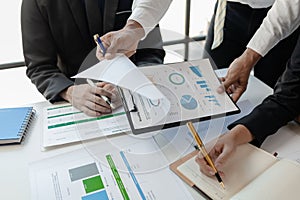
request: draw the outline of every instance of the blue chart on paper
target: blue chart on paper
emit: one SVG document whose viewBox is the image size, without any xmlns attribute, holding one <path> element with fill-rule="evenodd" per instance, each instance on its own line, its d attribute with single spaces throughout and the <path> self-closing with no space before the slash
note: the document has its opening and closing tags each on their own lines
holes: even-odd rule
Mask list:
<svg viewBox="0 0 300 200">
<path fill-rule="evenodd" d="M 208 92 L 212 91 L 211 90 L 207 84 L 206 81 L 202 80 L 203 81 L 198 81 L 196 82 L 200 87 L 201 88 L 207 91 Z"/>
<path fill-rule="evenodd" d="M 204 97 L 207 99 L 208 99 L 208 101 L 213 103 L 218 106 L 222 106 L 220 104 L 214 95 L 208 95 Z"/>
<path fill-rule="evenodd" d="M 202 74 L 198 66 L 190 66 L 189 68 L 191 69 L 193 73 L 197 75 L 198 77 L 202 77 Z"/>
<path fill-rule="evenodd" d="M 190 95 L 183 95 L 181 98 L 180 102 L 182 106 L 183 107 L 188 110 L 193 110 L 197 108 L 198 104 L 196 100 Z"/>
</svg>

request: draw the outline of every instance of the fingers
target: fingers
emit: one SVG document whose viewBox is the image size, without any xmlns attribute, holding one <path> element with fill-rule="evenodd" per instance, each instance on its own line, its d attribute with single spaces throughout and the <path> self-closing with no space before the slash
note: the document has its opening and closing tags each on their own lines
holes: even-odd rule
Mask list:
<svg viewBox="0 0 300 200">
<path fill-rule="evenodd" d="M 111 113 L 112 111 L 110 105 L 109 106 L 106 102 L 100 95 L 104 95 L 111 96 L 111 93 L 110 93 L 105 90 L 101 88 L 96 87 L 91 87 L 90 90 L 90 94 L 85 97 L 87 99 L 83 100 L 85 101 L 81 110 L 86 114 L 90 116 L 99 116 L 103 114 Z"/>
<path fill-rule="evenodd" d="M 238 80 L 231 79 L 227 79 L 223 77 L 221 80 L 224 82 L 217 88 L 217 92 L 220 94 L 221 94 L 226 91 L 229 94 L 231 94 L 231 97 L 234 102 L 237 102 L 238 100 L 244 92 L 245 92 L 247 83 L 240 84 Z"/>
<path fill-rule="evenodd" d="M 99 82 L 95 84 L 97 85 L 95 86 L 101 87 L 106 90 L 110 92 L 111 94 L 111 98 L 110 96 L 111 101 L 114 101 L 119 98 L 118 91 L 115 85 L 111 84 L 112 83 L 103 82 Z"/>
<path fill-rule="evenodd" d="M 212 168 L 211 168 L 203 157 L 202 158 L 198 156 L 195 159 L 195 161 L 199 164 L 200 168 L 200 171 L 206 175 L 209 176 L 213 176 L 215 174 Z"/>
<path fill-rule="evenodd" d="M 111 99 L 113 95 L 112 92 L 109 91 L 103 88 L 99 87 L 94 87 L 96 88 L 92 88 L 92 93 L 97 96 L 105 96 L 109 98 L 110 99 Z"/>
<path fill-rule="evenodd" d="M 240 89 L 236 89 L 232 94 L 231 97 L 234 102 L 237 102 L 238 100 L 244 92 L 245 90 L 246 89 L 238 88 Z"/>
<path fill-rule="evenodd" d="M 94 100 L 90 101 L 91 100 L 87 101 L 86 101 L 85 105 L 88 109 L 93 110 L 102 114 L 104 114 L 111 113 L 111 109 L 109 105 L 101 98 L 97 96 L 95 96 Z"/>
<path fill-rule="evenodd" d="M 90 95 L 93 97 L 87 97 L 81 105 L 80 110 L 84 112 L 85 114 L 89 116 L 96 117 L 100 116 L 103 114 L 107 114 L 112 112 L 112 111 L 109 105 L 101 98 L 95 95 Z"/>
<path fill-rule="evenodd" d="M 103 114 L 111 113 L 111 109 L 105 107 L 96 103 L 96 102 L 88 100 L 85 100 L 85 102 L 83 102 L 79 108 L 82 111 L 87 115 L 93 117 L 97 117 L 102 115 Z M 105 102 L 104 103 L 105 105 Z"/>
<path fill-rule="evenodd" d="M 84 106 L 79 109 L 85 114 L 91 117 L 98 117 L 102 115 L 102 113 L 100 112 L 98 112 L 94 110 L 89 108 L 89 107 Z"/>
<path fill-rule="evenodd" d="M 81 107 L 80 110 L 84 112 L 87 115 L 93 117 L 98 117 L 102 115 L 103 114 L 107 114 L 112 112 L 108 110 L 110 109 L 107 109 L 94 103 L 95 102 L 89 102 L 87 103 L 86 104 L 86 105 Z"/>
<path fill-rule="evenodd" d="M 226 146 L 222 149 L 222 153 L 216 158 L 215 163 L 216 168 L 220 169 L 221 168 L 222 168 L 227 161 L 231 154 L 232 150 L 229 148 L 226 147 Z"/>
<path fill-rule="evenodd" d="M 114 91 L 115 89 L 116 91 L 116 88 L 113 84 L 105 82 L 98 82 L 97 81 L 96 86 L 104 89 L 110 92 Z"/>
<path fill-rule="evenodd" d="M 225 78 L 224 82 L 222 82 L 222 86 L 224 89 L 224 91 L 226 91 L 234 84 L 236 80 Z"/>
<path fill-rule="evenodd" d="M 88 84 L 80 84 L 82 85 L 78 85 L 74 86 L 74 88 L 72 92 L 72 101 L 70 101 L 74 107 L 75 107 L 82 111 L 86 114 L 90 116 L 99 116 L 103 114 L 111 113 L 112 111 L 111 107 L 106 102 L 101 96 L 102 95 L 109 97 L 109 98 L 113 96 L 112 93 L 100 87 L 91 86 Z"/>
<path fill-rule="evenodd" d="M 96 56 L 99 61 L 101 61 L 105 59 L 102 52 L 100 47 L 97 45 Z"/>
<path fill-rule="evenodd" d="M 105 59 L 109 59 L 109 60 L 115 57 L 117 52 L 118 52 L 118 49 L 120 49 L 119 44 L 123 42 L 119 41 L 120 40 L 118 36 L 114 35 L 115 36 L 111 35 L 109 45 L 107 48 L 107 51 L 105 55 Z"/>
<path fill-rule="evenodd" d="M 118 53 L 122 53 L 126 55 L 127 57 L 131 57 L 136 51 L 137 46 L 139 39 L 134 36 L 140 31 L 136 30 L 133 30 L 135 31 L 125 29 L 121 29 L 121 30 L 108 33 L 100 38 L 105 45 L 106 49 L 106 53 L 104 56 L 105 59 L 113 59 L 117 54 Z M 103 59 L 103 54 L 101 57 L 101 53 L 97 51 L 97 58 Z"/>
<path fill-rule="evenodd" d="M 217 92 L 220 94 L 226 91 L 230 93 L 230 90 L 227 90 L 231 88 L 229 87 L 232 86 L 235 82 L 236 80 L 228 78 L 226 77 L 228 76 L 220 78 L 222 82 L 222 84 L 217 88 Z"/>
<path fill-rule="evenodd" d="M 137 52 L 135 51 L 129 51 L 124 54 L 129 58 Z"/>
</svg>

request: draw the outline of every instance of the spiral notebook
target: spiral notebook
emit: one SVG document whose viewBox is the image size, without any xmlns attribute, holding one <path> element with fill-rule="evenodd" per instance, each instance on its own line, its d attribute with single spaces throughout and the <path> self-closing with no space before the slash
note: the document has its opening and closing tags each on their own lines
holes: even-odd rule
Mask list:
<svg viewBox="0 0 300 200">
<path fill-rule="evenodd" d="M 6 144 L 21 143 L 25 136 L 28 128 L 33 117 L 35 113 L 35 110 L 31 107 L 17 107 L 13 108 L 4 108 L 0 109 L 0 144 Z"/>
</svg>

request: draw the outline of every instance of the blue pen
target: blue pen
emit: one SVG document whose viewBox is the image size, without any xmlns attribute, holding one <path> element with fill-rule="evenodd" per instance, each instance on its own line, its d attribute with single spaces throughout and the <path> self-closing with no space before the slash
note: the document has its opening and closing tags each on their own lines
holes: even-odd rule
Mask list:
<svg viewBox="0 0 300 200">
<path fill-rule="evenodd" d="M 106 50 L 98 34 L 96 34 L 93 36 L 96 43 L 97 44 L 100 46 L 103 56 L 105 55 L 106 51 Z"/>
</svg>

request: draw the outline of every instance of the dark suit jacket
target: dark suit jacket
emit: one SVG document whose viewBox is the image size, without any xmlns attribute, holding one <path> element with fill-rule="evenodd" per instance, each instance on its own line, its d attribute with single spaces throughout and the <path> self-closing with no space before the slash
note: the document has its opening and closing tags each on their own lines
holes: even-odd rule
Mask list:
<svg viewBox="0 0 300 200">
<path fill-rule="evenodd" d="M 291 58 L 286 65 L 286 69 L 278 81 L 276 85 L 274 90 L 274 94 L 269 96 L 247 116 L 246 116 L 229 126 L 229 128 L 233 128 L 236 124 L 243 124 L 248 128 L 255 138 L 256 139 L 252 142 L 259 147 L 266 138 L 266 137 L 274 133 L 281 127 L 285 125 L 296 117 L 300 114 L 300 36 Z"/>
<path fill-rule="evenodd" d="M 24 0 L 21 9 L 21 23 L 22 31 L 23 49 L 27 71 L 27 75 L 43 95 L 52 102 L 61 100 L 59 93 L 68 87 L 74 84 L 70 77 L 77 74 L 83 61 L 90 52 L 95 49 L 96 45 L 93 39 L 93 35 L 97 33 L 101 35 L 110 31 L 117 30 L 124 26 L 131 12 L 123 12 L 121 11 L 131 10 L 130 2 L 128 8 L 120 8 L 120 4 L 119 0 L 106 0 L 103 15 L 100 14 L 100 10 L 97 6 L 86 9 L 83 0 Z M 137 65 L 148 63 L 162 63 L 165 53 L 162 48 L 162 41 L 159 29 L 154 29 L 145 40 L 140 43 L 136 55 L 131 58 Z M 93 60 L 97 61 L 94 53 Z M 97 3 L 99 1 L 91 1 Z"/>
</svg>

